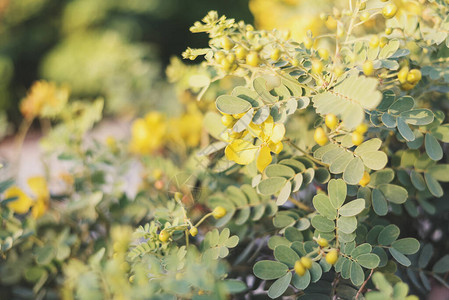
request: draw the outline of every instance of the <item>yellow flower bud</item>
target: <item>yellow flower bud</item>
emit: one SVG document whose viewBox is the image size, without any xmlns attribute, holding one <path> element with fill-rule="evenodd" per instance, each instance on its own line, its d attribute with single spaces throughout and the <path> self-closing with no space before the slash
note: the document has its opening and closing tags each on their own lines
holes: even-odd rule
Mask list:
<svg viewBox="0 0 449 300">
<path fill-rule="evenodd" d="M 314 139 L 317 144 L 321 146 L 324 146 L 329 141 L 327 136 L 323 128 L 319 127 L 315 129 L 314 135 Z"/>
<path fill-rule="evenodd" d="M 225 216 L 227 212 L 225 208 L 221 206 L 217 206 L 212 212 L 212 214 L 215 219 L 219 219 Z"/>
<path fill-rule="evenodd" d="M 362 178 L 359 182 L 359 186 L 360 184 L 363 188 L 364 187 L 369 184 L 370 180 L 370 176 L 368 172 L 364 171 L 363 177 Z"/>
<path fill-rule="evenodd" d="M 333 249 L 327 253 L 325 258 L 327 263 L 334 265 L 337 261 L 339 257 L 339 254 L 337 250 L 335 249 Z"/>
<path fill-rule="evenodd" d="M 303 256 L 302 258 L 301 256 L 300 262 L 306 269 L 310 269 L 312 267 L 312 263 L 313 263 L 311 259 L 309 257 L 305 256 Z"/>
<path fill-rule="evenodd" d="M 299 276 L 303 276 L 306 272 L 306 269 L 302 264 L 300 260 L 297 260 L 295 263 L 294 267 L 295 273 L 299 275 Z"/>
</svg>

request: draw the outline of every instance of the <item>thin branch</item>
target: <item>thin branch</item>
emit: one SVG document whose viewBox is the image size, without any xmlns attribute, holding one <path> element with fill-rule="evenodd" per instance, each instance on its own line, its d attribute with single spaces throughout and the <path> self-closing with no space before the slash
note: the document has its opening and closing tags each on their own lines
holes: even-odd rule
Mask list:
<svg viewBox="0 0 449 300">
<path fill-rule="evenodd" d="M 360 288 L 357 293 L 355 297 L 355 299 L 359 299 L 358 298 L 360 295 L 365 286 L 371 277 L 374 271 L 374 269 L 371 269 L 371 271 L 367 279 L 365 280 Z"/>
<path fill-rule="evenodd" d="M 299 147 L 293 143 L 292 143 L 290 139 L 286 139 L 283 141 L 285 141 L 290 145 L 302 153 L 308 158 L 317 164 L 328 168 L 329 166 L 329 165 L 318 160 L 312 156 L 306 151 Z"/>
</svg>

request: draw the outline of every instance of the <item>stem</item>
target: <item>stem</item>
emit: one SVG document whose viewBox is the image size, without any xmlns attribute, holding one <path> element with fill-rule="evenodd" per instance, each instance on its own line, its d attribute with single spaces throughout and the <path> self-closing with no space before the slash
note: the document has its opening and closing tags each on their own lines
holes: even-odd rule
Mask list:
<svg viewBox="0 0 449 300">
<path fill-rule="evenodd" d="M 35 118 L 31 119 L 24 119 L 20 125 L 18 134 L 16 137 L 15 143 L 16 151 L 16 156 L 17 154 L 16 160 L 19 161 L 22 149 L 27 133 L 29 130 L 34 119 Z"/>
<path fill-rule="evenodd" d="M 299 208 L 309 212 L 313 211 L 312 209 L 303 203 L 297 200 L 292 197 L 289 197 L 289 201 L 296 205 Z"/>
<path fill-rule="evenodd" d="M 371 277 L 374 271 L 374 269 L 371 269 L 371 271 L 367 279 L 365 280 L 360 288 L 357 293 L 355 297 L 355 299 L 358 299 L 359 296 L 367 283 Z"/>
<path fill-rule="evenodd" d="M 304 150 L 293 143 L 292 143 L 290 139 L 286 139 L 284 140 L 296 149 L 302 153 L 311 160 L 317 164 L 318 164 L 325 167 L 329 167 L 329 165 L 322 162 L 316 159 L 312 156 L 309 154 Z"/>
<path fill-rule="evenodd" d="M 209 213 L 202 217 L 204 218 L 200 219 L 201 220 L 197 222 L 194 227 L 197 227 L 205 220 L 210 216 L 212 215 L 212 213 L 213 212 Z"/>
</svg>

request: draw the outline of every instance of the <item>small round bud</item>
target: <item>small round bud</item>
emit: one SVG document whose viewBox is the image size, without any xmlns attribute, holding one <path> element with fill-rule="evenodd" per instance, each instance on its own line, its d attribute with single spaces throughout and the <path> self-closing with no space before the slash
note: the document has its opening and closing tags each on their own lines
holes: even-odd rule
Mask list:
<svg viewBox="0 0 449 300">
<path fill-rule="evenodd" d="M 334 265 L 337 261 L 339 257 L 339 254 L 337 250 L 335 249 L 333 249 L 327 253 L 325 258 L 326 262 L 332 265 Z"/>
<path fill-rule="evenodd" d="M 191 236 L 195 237 L 198 233 L 198 229 L 195 227 L 191 227 L 193 228 L 190 228 L 189 232 Z"/>
<path fill-rule="evenodd" d="M 302 276 L 306 273 L 306 269 L 302 264 L 300 260 L 298 260 L 295 262 L 294 269 L 296 274 L 300 276 Z"/>
<path fill-rule="evenodd" d="M 166 230 L 162 230 L 159 234 L 159 237 L 158 237 L 161 242 L 167 242 L 170 237 L 170 235 Z"/>
<path fill-rule="evenodd" d="M 212 212 L 212 214 L 215 219 L 219 219 L 225 216 L 227 212 L 225 208 L 221 206 L 217 206 Z"/>
</svg>

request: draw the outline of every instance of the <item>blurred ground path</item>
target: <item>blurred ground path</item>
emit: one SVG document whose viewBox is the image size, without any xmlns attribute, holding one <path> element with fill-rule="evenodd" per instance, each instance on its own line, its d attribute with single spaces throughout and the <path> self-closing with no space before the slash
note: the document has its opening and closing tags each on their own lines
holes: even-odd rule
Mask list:
<svg viewBox="0 0 449 300">
<path fill-rule="evenodd" d="M 22 187 L 26 187 L 26 182 L 29 177 L 45 174 L 44 166 L 41 159 L 42 153 L 39 143 L 41 137 L 41 133 L 37 131 L 30 131 L 27 135 L 25 140 L 19 158 L 17 151 L 14 137 L 9 137 L 0 142 L 0 162 L 6 166 L 0 170 L 0 180 L 11 178 L 15 174 L 16 184 Z M 111 119 L 103 119 L 88 135 L 88 139 L 92 138 L 100 142 L 104 142 L 107 137 L 113 137 L 119 140 L 126 139 L 129 135 L 131 123 L 129 120 Z M 51 169 L 51 175 L 55 176 L 63 171 L 67 172 L 64 162 L 55 157 L 50 159 L 49 165 Z"/>
</svg>

